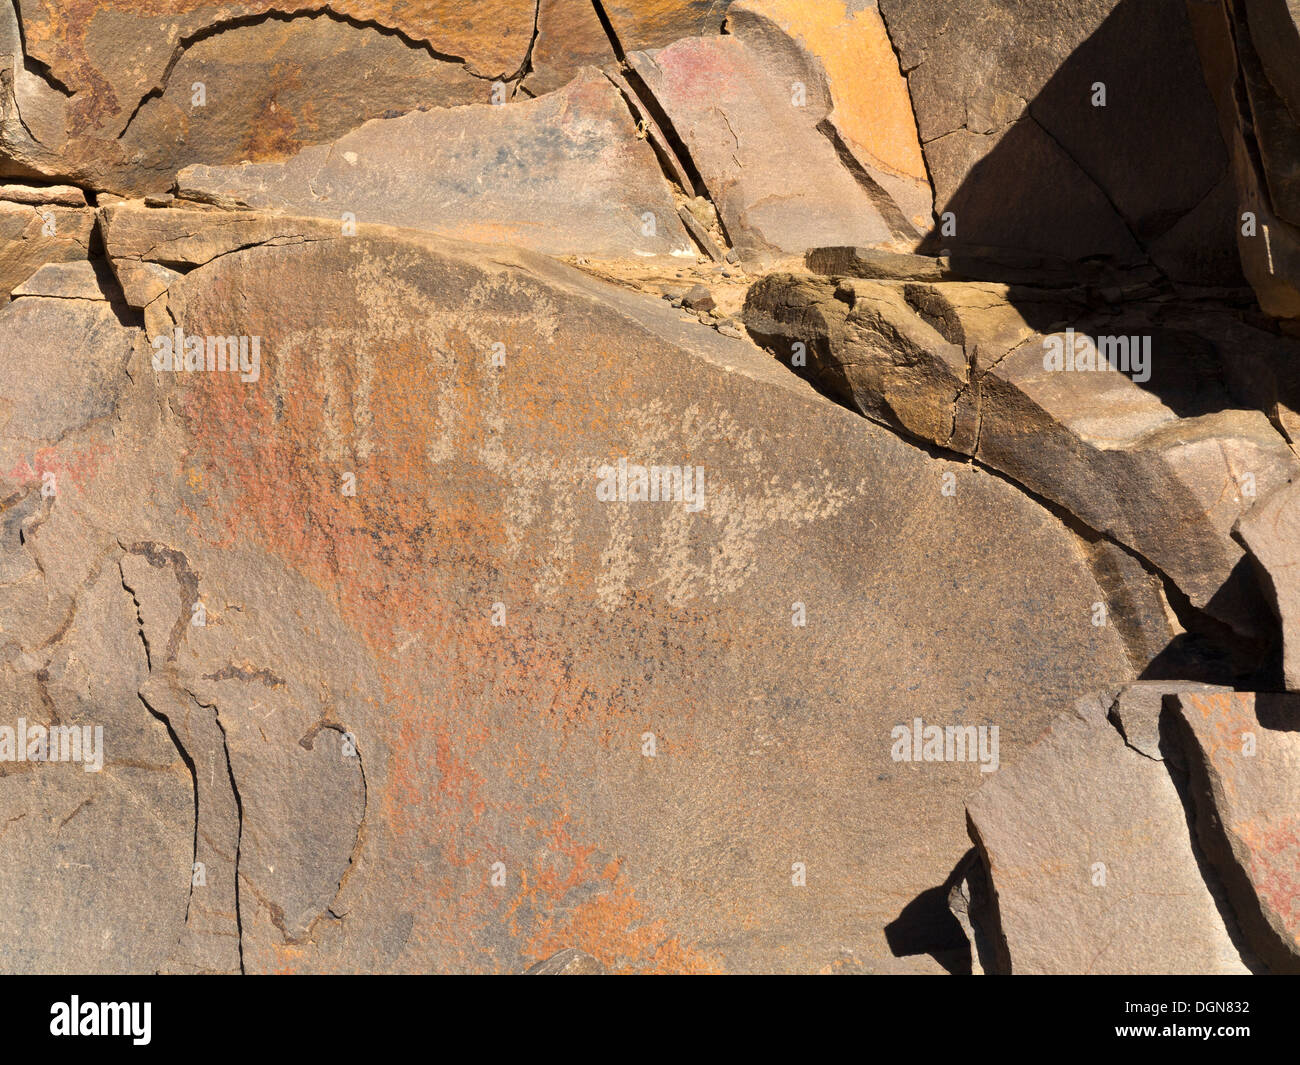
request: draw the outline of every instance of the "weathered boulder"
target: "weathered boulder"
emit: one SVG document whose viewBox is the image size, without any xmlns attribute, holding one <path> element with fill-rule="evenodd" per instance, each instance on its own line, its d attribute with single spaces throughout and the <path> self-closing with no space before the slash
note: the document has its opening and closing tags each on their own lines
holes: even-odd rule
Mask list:
<svg viewBox="0 0 1300 1065">
<path fill-rule="evenodd" d="M 935 188 L 936 214 L 952 214 L 950 227 L 935 227 L 934 248 L 990 245 L 1080 258 L 1097 254 L 1123 259 L 1147 253 L 1181 281 L 1227 283 L 1240 276 L 1231 255 L 1232 215 L 1202 212 L 1197 225 L 1179 227 L 1222 182 L 1228 162 L 1180 0 L 1042 0 L 1013 6 L 989 0 L 880 0 L 880 9 L 907 76 L 925 156 Z"/>
<path fill-rule="evenodd" d="M 1128 546 L 1170 577 L 1195 605 L 1250 633 L 1259 629 L 1248 591 L 1227 585 L 1244 554 L 1232 537 L 1233 524 L 1262 495 L 1289 480 L 1300 468 L 1286 440 L 1260 411 L 1237 408 L 1215 367 L 1214 349 L 1193 329 L 1134 307 L 1122 319 L 1092 314 L 1075 293 L 977 283 L 838 280 L 775 273 L 755 284 L 746 299 L 745 325 L 780 356 L 850 408 L 921 439 L 978 459 L 1068 511 L 1089 527 Z"/>
<path fill-rule="evenodd" d="M 86 260 L 89 253 L 90 237 L 94 219 L 92 211 L 55 204 L 0 201 L 0 292 L 8 296 L 13 289 L 47 263 L 65 263 Z"/>
<path fill-rule="evenodd" d="M 717 209 L 730 242 L 745 260 L 765 261 L 802 253 L 813 247 L 838 244 L 887 245 L 909 250 L 919 235 L 892 196 L 863 169 L 846 166 L 836 146 L 834 129 L 824 125 L 834 106 L 822 66 L 802 45 L 767 21 L 764 34 L 753 28 L 743 36 L 683 40 L 660 50 L 629 53 L 629 69 L 668 118 Z M 789 159 L 799 159 L 798 177 L 792 179 Z"/>
<path fill-rule="evenodd" d="M 858 0 L 846 7 L 845 0 L 737 0 L 728 8 L 727 30 L 765 56 L 783 51 L 791 40 L 808 55 L 807 70 L 826 82 L 817 94 L 829 98 L 831 110 L 819 119 L 823 132 L 847 150 L 848 157 L 866 171 L 866 179 L 879 185 L 893 199 L 911 225 L 923 233 L 933 224 L 933 197 L 920 145 L 908 87 L 875 3 Z"/>
<path fill-rule="evenodd" d="M 468 7 L 443 0 L 415 5 L 399 0 L 344 0 L 324 10 L 282 11 L 261 0 L 183 0 L 162 12 L 153 4 L 132 0 L 101 10 L 97 3 L 55 4 L 22 4 L 21 36 L 13 29 L 20 70 L 23 51 L 43 77 L 25 71 L 15 93 L 25 128 L 5 145 L 15 172 L 71 177 L 97 188 L 136 193 L 167 188 L 179 166 L 196 161 L 223 162 L 287 154 L 303 144 L 320 143 L 388 110 L 447 105 L 488 99 L 494 80 L 517 81 L 527 65 L 536 22 L 535 0 L 491 0 Z"/>
<path fill-rule="evenodd" d="M 305 149 L 287 161 L 223 167 L 193 166 L 181 172 L 178 183 L 182 196 L 238 201 L 251 206 L 327 218 L 401 225 L 465 239 L 509 243 L 556 255 L 584 255 L 613 258 L 677 254 L 693 260 L 695 254 L 652 148 L 638 138 L 619 91 L 600 73 L 590 69 L 561 91 L 504 108 L 489 105 L 425 112 L 370 122 L 332 144 Z"/>
<path fill-rule="evenodd" d="M 971 833 L 993 884 L 997 925 L 984 933 L 1001 940 L 1013 974 L 1141 974 L 1242 973 L 1250 971 L 1222 914 L 1223 901 L 1203 878 L 1189 834 L 1180 795 L 1167 767 L 1127 747 L 1122 737 L 1099 713 L 1088 716 L 1061 715 L 1032 749 L 983 785 L 967 802 Z"/>
<path fill-rule="evenodd" d="M 1272 972 L 1300 972 L 1300 816 L 1295 802 L 1300 783 L 1300 697 L 1287 695 L 1188 692 L 1175 697 L 1191 775 L 1198 842 L 1221 878 L 1246 939 Z"/>
<path fill-rule="evenodd" d="M 146 335 L 260 336 L 260 374 L 154 372 L 143 341 L 132 366 L 149 463 L 94 482 L 88 513 L 162 559 L 181 551 L 207 611 L 206 628 L 184 623 L 194 608 L 137 594 L 155 675 L 217 714 L 242 815 L 239 869 L 242 959 L 247 970 L 517 970 L 571 946 L 614 971 L 917 970 L 924 956 L 896 959 L 882 931 L 908 900 L 941 882 L 966 848 L 960 800 L 984 776 L 973 744 L 962 761 L 896 759 L 898 729 L 924 722 L 1001 729 L 984 753 L 1012 761 L 1046 723 L 1038 708 L 1133 676 L 1118 634 L 1089 620 L 1102 593 L 1074 536 L 1026 496 L 978 471 L 932 458 L 823 399 L 749 343 L 680 319 L 665 302 L 603 285 L 531 254 L 364 226 L 351 238 L 326 221 L 118 206 L 105 211 L 104 241 L 115 266 L 153 261 L 185 271 L 145 308 Z M 304 855 L 282 841 L 310 817 L 294 803 L 322 789 L 291 749 L 318 724 L 350 737 L 365 773 L 362 825 L 335 753 L 328 836 Z M 619 500 L 619 463 L 703 469 L 701 503 Z M 1034 639 L 997 618 L 1033 618 Z M 129 586 L 154 569 L 133 561 Z"/>
</svg>

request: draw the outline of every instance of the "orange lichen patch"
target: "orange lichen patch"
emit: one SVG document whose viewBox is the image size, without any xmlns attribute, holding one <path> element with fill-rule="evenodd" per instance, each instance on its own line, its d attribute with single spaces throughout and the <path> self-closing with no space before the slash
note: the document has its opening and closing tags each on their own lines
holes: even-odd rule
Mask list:
<svg viewBox="0 0 1300 1065">
<path fill-rule="evenodd" d="M 615 974 L 713 974 L 725 971 L 720 959 L 683 942 L 660 920 L 648 920 L 645 911 L 621 873 L 614 869 L 606 869 L 602 878 L 610 882 L 610 889 L 580 903 L 558 920 L 548 915 L 539 918 L 537 929 L 524 949 L 526 955 L 539 961 L 566 947 L 576 947 L 589 953 Z"/>
</svg>

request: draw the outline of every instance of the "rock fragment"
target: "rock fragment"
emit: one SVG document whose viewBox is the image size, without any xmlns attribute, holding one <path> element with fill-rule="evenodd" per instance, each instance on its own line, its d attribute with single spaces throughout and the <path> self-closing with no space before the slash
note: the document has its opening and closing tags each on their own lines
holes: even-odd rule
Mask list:
<svg viewBox="0 0 1300 1065">
<path fill-rule="evenodd" d="M 1221 915 L 1220 904 L 1202 877 L 1177 788 L 1166 766 L 1131 750 L 1111 725 L 1062 715 L 1036 746 L 1015 764 L 1002 769 L 967 801 L 972 835 L 987 866 L 996 897 L 997 932 L 1004 938 L 1013 974 L 1242 973 L 1249 971 Z"/>
<path fill-rule="evenodd" d="M 1300 972 L 1300 817 L 1294 801 L 1300 786 L 1300 697 L 1292 695 L 1187 692 L 1176 697 L 1191 771 L 1198 841 L 1222 879 L 1245 936 L 1271 972 Z"/>
</svg>

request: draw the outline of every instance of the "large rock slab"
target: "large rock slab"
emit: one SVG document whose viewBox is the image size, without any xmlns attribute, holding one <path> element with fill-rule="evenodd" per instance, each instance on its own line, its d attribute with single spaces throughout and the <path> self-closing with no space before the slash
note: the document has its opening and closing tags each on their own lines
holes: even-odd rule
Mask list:
<svg viewBox="0 0 1300 1065">
<path fill-rule="evenodd" d="M 105 8 L 92 0 L 68 3 L 22 3 L 22 34 L 8 50 L 26 54 L 43 76 L 24 70 L 15 91 L 25 122 L 16 123 L 5 147 L 19 171 L 66 177 L 124 194 L 166 190 L 177 168 L 198 159 L 219 162 L 288 154 L 300 144 L 323 142 L 387 110 L 487 100 L 494 80 L 516 81 L 526 69 L 536 21 L 536 0 L 490 0 L 467 7 L 445 0 L 416 4 L 403 0 L 344 0 L 324 10 L 281 9 L 263 0 L 185 0 L 162 11 L 154 3 L 132 0 Z M 209 99 L 195 104 L 194 85 L 202 81 Z M 0 20 L 12 12 L 8 2 L 0 10 Z M 0 56 L 6 51 L 5 34 L 0 34 Z"/>
<path fill-rule="evenodd" d="M 848 7 L 843 0 L 739 0 L 728 9 L 727 30 L 760 52 L 781 51 L 790 39 L 809 55 L 808 69 L 826 80 L 818 92 L 828 97 L 832 108 L 820 120 L 867 173 L 892 198 L 917 232 L 926 232 L 933 223 L 933 196 L 918 136 L 908 87 L 876 5 L 858 0 Z"/>
<path fill-rule="evenodd" d="M 1180 795 L 1166 766 L 1127 747 L 1119 733 L 1100 716 L 1064 715 L 1054 721 L 1041 740 L 1015 764 L 1003 769 L 967 801 L 971 830 L 992 881 L 998 925 L 991 933 L 1001 939 L 1013 974 L 1224 974 L 1249 972 L 1224 920 L 1220 901 L 1203 879 L 1188 831 Z"/>
<path fill-rule="evenodd" d="M 629 53 L 629 68 L 669 119 L 717 209 L 729 241 L 745 260 L 767 261 L 801 253 L 813 247 L 840 244 L 890 245 L 909 250 L 919 236 L 893 199 L 863 171 L 858 175 L 843 163 L 832 139 L 820 127 L 833 108 L 824 73 L 805 49 L 781 31 L 759 35 L 684 40 L 657 51 Z M 792 157 L 800 160 L 798 177 L 789 170 Z"/>
<path fill-rule="evenodd" d="M 195 830 L 194 785 L 189 765 L 136 695 L 149 663 L 130 594 L 122 587 L 113 535 L 82 520 L 77 501 L 113 461 L 116 418 L 131 383 L 125 371 L 136 339 L 107 301 L 83 294 L 75 298 L 23 296 L 0 310 L 0 554 L 0 822 L 4 824 L 4 859 L 0 864 L 0 927 L 7 942 L 2 968 L 11 973 L 153 973 L 166 966 L 172 944 L 183 926 L 190 894 Z M 44 746 L 36 737 L 36 727 L 78 730 Z"/>
<path fill-rule="evenodd" d="M 191 164 L 218 164 L 286 158 L 308 145 L 329 143 L 368 120 L 423 109 L 489 102 L 491 84 L 469 73 L 464 64 L 441 59 L 389 32 L 359 27 L 340 18 L 321 15 L 235 26 L 222 33 L 204 37 L 185 49 L 168 73 L 163 90 L 143 101 L 118 140 L 131 166 L 130 189 L 169 189 L 177 171 Z M 202 100 L 196 104 L 195 85 L 202 85 Z M 114 184 L 126 185 L 122 175 Z"/>
<path fill-rule="evenodd" d="M 1123 318 L 1093 316 L 1075 295 L 981 283 L 868 281 L 773 274 L 750 288 L 744 316 L 748 328 L 788 363 L 802 344 L 808 377 L 854 410 L 931 443 L 977 458 L 1137 552 L 1173 580 L 1194 604 L 1248 633 L 1261 634 L 1249 591 L 1227 586 L 1245 556 L 1232 536 L 1233 524 L 1256 500 L 1300 472 L 1294 452 L 1264 414 L 1235 404 L 1216 367 L 1217 356 L 1196 325 L 1133 309 Z"/>
<path fill-rule="evenodd" d="M 1216 694 L 1186 693 L 1176 697 L 1192 777 L 1198 840 L 1224 882 L 1243 931 L 1253 948 L 1273 972 L 1300 972 L 1300 816 L 1295 802 L 1300 783 L 1300 696 L 1225 692 Z"/>
<path fill-rule="evenodd" d="M 487 105 L 416 114 L 371 122 L 328 146 L 309 147 L 285 162 L 186 168 L 178 178 L 181 195 L 239 201 L 247 205 L 340 220 L 346 212 L 356 220 L 416 228 L 460 238 L 513 244 L 551 254 L 619 258 L 676 254 L 693 259 L 695 254 L 652 148 L 637 137 L 626 106 L 616 88 L 602 74 L 590 69 L 560 92 L 505 108 Z"/>
<path fill-rule="evenodd" d="M 154 372 L 144 342 L 131 366 L 147 461 L 96 480 L 79 510 L 119 530 L 116 539 L 182 553 L 208 611 L 206 628 L 181 623 L 192 610 L 140 593 L 155 675 L 217 712 L 243 814 L 239 875 L 243 965 L 250 970 L 518 971 L 572 946 L 614 971 L 917 971 L 924 957 L 896 958 L 883 931 L 910 901 L 943 881 L 967 847 L 960 799 L 988 775 L 975 760 L 896 762 L 897 730 L 915 723 L 1000 726 L 1000 758 L 1011 763 L 1047 722 L 1040 708 L 1132 677 L 1118 634 L 1089 620 L 1100 592 L 1081 545 L 1056 519 L 1006 484 L 966 466 L 933 459 L 821 397 L 754 347 L 679 318 L 663 301 L 608 287 L 535 255 L 364 226 L 346 238 L 330 222 L 108 207 L 104 242 L 116 263 L 198 261 L 145 308 L 146 333 L 261 337 L 261 375 Z M 285 874 L 265 868 L 276 841 L 311 820 L 287 799 L 319 788 L 317 770 L 296 767 L 288 752 L 318 724 L 351 738 L 364 772 L 364 817 L 358 829 L 346 773 L 328 790 L 333 831 Z M 703 504 L 602 501 L 602 468 L 622 460 L 703 468 Z M 1008 615 L 1034 619 L 1034 639 L 996 621 Z"/>
<path fill-rule="evenodd" d="M 1141 250 L 1185 281 L 1231 283 L 1237 267 L 1227 254 L 1206 257 L 1196 245 L 1232 248 L 1232 217 L 1226 214 L 1200 216 L 1198 225 L 1175 229 L 1223 179 L 1227 163 L 1181 1 L 1047 0 L 1009 6 L 996 0 L 879 0 L 881 10 L 907 76 L 924 151 L 935 186 L 936 214 L 953 213 L 956 232 L 935 231 L 935 248 L 987 245 L 1060 254 L 1073 259 L 1102 254 L 1121 259 Z M 1105 86 L 1105 106 L 1092 104 L 1099 83 Z"/>
<path fill-rule="evenodd" d="M 20 284 L 46 264 L 87 261 L 94 218 L 91 210 L 52 204 L 32 204 L 0 200 L 0 292 L 7 296 Z"/>
</svg>

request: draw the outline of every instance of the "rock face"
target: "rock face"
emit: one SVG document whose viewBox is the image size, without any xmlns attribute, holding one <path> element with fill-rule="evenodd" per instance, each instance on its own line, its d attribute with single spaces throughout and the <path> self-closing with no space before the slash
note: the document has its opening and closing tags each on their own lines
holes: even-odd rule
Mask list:
<svg viewBox="0 0 1300 1065">
<path fill-rule="evenodd" d="M 986 464 L 1061 506 L 1094 530 L 1112 537 L 1167 574 L 1195 604 L 1240 627 L 1250 628 L 1253 608 L 1223 590 L 1244 556 L 1231 536 L 1234 523 L 1260 496 L 1287 482 L 1299 468 L 1287 441 L 1260 411 L 1235 409 L 1199 327 L 1174 321 L 1159 305 L 1094 318 L 1075 292 L 982 283 L 840 279 L 772 274 L 753 286 L 746 301 L 745 322 L 752 332 L 830 394 L 872 419 Z"/>
<path fill-rule="evenodd" d="M 364 646 L 367 665 L 331 676 L 378 678 L 313 712 L 354 738 L 364 769 L 366 823 L 338 899 L 310 886 L 338 883 L 337 859 L 315 850 L 276 895 L 298 906 L 298 924 L 243 901 L 243 962 L 248 969 L 443 968 L 510 971 L 572 943 L 616 969 L 802 970 L 895 967 L 880 930 L 898 914 L 896 902 L 942 879 L 963 839 L 959 797 L 983 776 L 975 763 L 902 763 L 891 758 L 892 731 L 914 717 L 949 724 L 1002 723 L 999 757 L 1009 759 L 1043 724 L 1031 707 L 1131 675 L 1119 636 L 1088 621 L 1100 592 L 1083 554 L 1054 517 L 989 476 L 930 458 L 822 399 L 751 346 L 680 321 L 661 301 L 623 294 L 538 258 L 364 227 L 353 238 L 303 220 L 116 207 L 105 212 L 105 243 L 114 262 L 198 263 L 147 308 L 146 334 L 209 335 L 216 327 L 263 338 L 259 379 L 151 372 L 144 344 L 133 370 L 169 412 L 160 461 L 198 524 L 170 532 L 159 479 L 144 521 L 158 550 L 183 552 L 205 602 L 243 605 L 200 631 L 184 626 L 173 670 L 198 707 L 216 706 L 242 811 L 241 882 L 254 900 L 271 890 L 247 843 L 253 817 L 276 840 L 288 787 L 305 788 L 296 752 L 285 784 L 262 778 L 263 731 L 296 743 L 311 728 L 293 697 L 315 655 L 267 641 L 280 624 L 261 591 L 283 581 L 329 590 L 340 646 Z M 694 466 L 697 503 L 601 501 L 602 466 Z M 924 834 L 864 832 L 864 809 L 902 811 L 923 792 L 937 816 Z M 1034 644 L 987 635 L 1010 595 L 1049 637 Z M 883 536 L 866 556 L 844 550 L 871 528 L 912 528 L 907 549 Z M 1027 575 L 999 544 L 1029 542 L 1046 569 Z M 258 545 L 268 564 L 227 560 L 230 539 Z M 398 941 L 391 910 L 398 890 L 411 917 Z M 618 396 L 620 419 L 606 420 L 592 396 Z M 230 292 L 266 293 L 230 317 Z M 844 587 L 875 603 L 869 619 L 853 608 Z M 832 432 L 814 451 L 806 447 L 812 423 Z M 312 309 L 328 297 L 339 317 L 322 323 Z M 572 375 L 567 353 L 587 352 L 586 372 Z M 751 802 L 769 780 L 785 781 L 767 802 Z M 480 930 L 466 954 L 464 907 Z M 720 862 L 709 878 L 682 875 L 684 868 Z M 532 783 L 545 777 L 559 789 L 543 802 Z M 313 945 L 293 945 L 314 914 Z M 354 837 L 340 814 L 334 847 Z M 165 634 L 179 611 L 156 606 Z M 905 694 L 923 668 L 927 694 Z M 964 622 L 944 620 L 956 594 Z M 733 411 L 761 420 L 740 431 Z M 898 668 L 860 669 L 866 658 Z"/>
<path fill-rule="evenodd" d="M 1293 803 L 1300 780 L 1300 697 L 1234 693 L 1178 695 L 1179 721 L 1185 733 L 1196 801 L 1198 839 L 1222 878 L 1251 945 L 1273 972 L 1300 972 L 1300 880 L 1297 876 L 1300 820 Z"/>
<path fill-rule="evenodd" d="M 1296 171 L 1300 140 L 1300 102 L 1295 91 L 1295 70 L 1300 51 L 1296 28 L 1299 12 L 1284 0 L 1272 0 L 1246 5 L 1219 0 L 1187 0 L 1208 85 L 1214 97 L 1237 195 L 1236 238 L 1242 265 L 1264 311 L 1293 325 L 1300 316 L 1300 193 Z"/>
<path fill-rule="evenodd" d="M 867 184 L 841 163 L 834 141 L 819 128 L 833 106 L 823 80 L 804 51 L 783 35 L 776 36 L 776 50 L 769 51 L 773 38 L 738 37 L 687 39 L 655 52 L 632 53 L 629 57 L 630 69 L 660 105 L 688 151 L 734 245 L 745 259 L 769 259 L 804 252 L 817 245 L 843 243 L 914 244 L 917 235 L 894 201 L 874 182 Z M 780 176 L 787 166 L 787 152 L 800 160 L 800 179 L 793 183 Z"/>
<path fill-rule="evenodd" d="M 309 148 L 283 163 L 255 163 L 226 168 L 198 166 L 183 170 L 178 180 L 182 193 L 302 214 L 401 225 L 468 239 L 510 243 L 558 255 L 588 254 L 609 258 L 675 254 L 693 259 L 695 252 L 650 146 L 636 137 L 618 90 L 594 69 L 555 94 L 507 108 L 488 105 L 422 113 L 369 123 L 332 145 Z"/>
<path fill-rule="evenodd" d="M 1300 486 L 1294 481 L 1273 491 L 1238 522 L 1236 531 L 1263 572 L 1265 586 L 1271 594 L 1273 604 L 1282 628 L 1284 681 L 1287 691 L 1300 691 Z"/>
<path fill-rule="evenodd" d="M 1164 766 L 1126 747 L 1120 735 L 1106 721 L 1066 715 L 1054 722 L 1045 736 L 1022 761 L 1001 771 L 968 802 L 972 833 L 995 885 L 999 930 L 1010 958 L 1010 972 L 1019 974 L 1240 973 L 1248 971 L 1223 921 L 1215 898 L 1200 875 L 1177 789 Z"/>
<path fill-rule="evenodd" d="M 1298 968 L 1294 795 L 1297 592 L 1291 579 L 1300 389 L 1289 228 L 1297 223 L 1295 4 L 1159 0 L 663 0 L 346 0 L 300 9 L 247 0 L 0 0 L 0 971 L 19 973 L 728 973 L 1281 972 Z"/>
<path fill-rule="evenodd" d="M 957 250 L 984 245 L 1079 258 L 1104 255 L 1122 261 L 1146 254 L 1178 280 L 1201 283 L 1228 283 L 1239 269 L 1232 253 L 1232 221 L 1227 162 L 1181 0 L 1046 0 L 1014 5 L 987 0 L 880 0 L 880 9 L 908 78 L 920 138 L 935 190 L 936 214 L 953 216 L 948 228 L 936 227 L 933 246 Z"/>
</svg>

